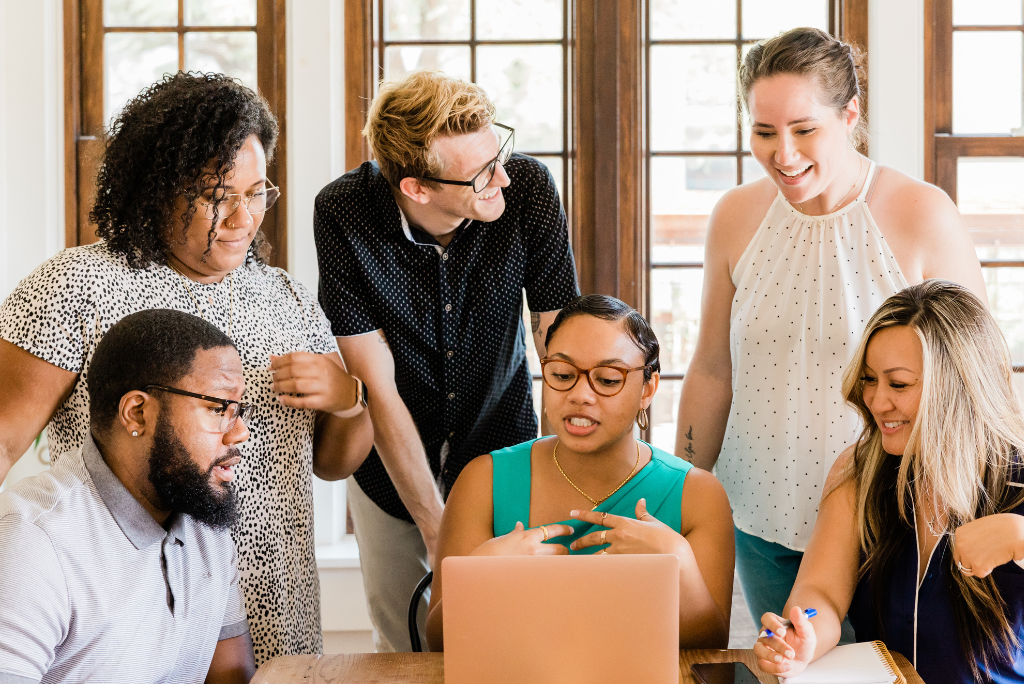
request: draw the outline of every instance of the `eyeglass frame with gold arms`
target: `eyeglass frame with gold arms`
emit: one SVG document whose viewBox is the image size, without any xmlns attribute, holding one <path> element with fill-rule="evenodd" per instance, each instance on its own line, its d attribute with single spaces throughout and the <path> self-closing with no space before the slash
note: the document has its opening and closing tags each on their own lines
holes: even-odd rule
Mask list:
<svg viewBox="0 0 1024 684">
<path fill-rule="evenodd" d="M 428 176 L 422 176 L 421 179 L 438 183 L 470 187 L 477 193 L 483 192 L 489 185 L 496 171 L 496 164 L 501 163 L 503 167 L 510 157 L 514 150 L 515 129 L 493 121 L 491 125 L 507 130 L 510 134 L 500 148 L 497 156 L 489 162 L 469 181 L 461 181 L 449 180 Z M 486 182 L 478 191 L 475 186 L 476 179 L 488 171 L 491 173 Z"/>
<path fill-rule="evenodd" d="M 153 389 L 188 397 L 194 398 L 221 405 L 223 413 L 221 415 L 221 432 L 225 434 L 233 429 L 237 420 L 242 420 L 244 426 L 248 429 L 250 428 L 250 421 L 255 412 L 255 405 L 251 403 L 222 398 L 196 393 L 158 384 L 147 384 L 141 388 L 141 391 L 147 392 Z M 228 418 L 227 412 L 232 403 L 238 406 L 237 412 L 233 418 Z M 225 420 L 230 420 L 229 424 L 225 425 Z"/>
<path fill-rule="evenodd" d="M 195 204 L 207 207 L 206 212 L 216 211 L 217 208 L 225 203 L 227 199 L 236 196 L 240 198 L 238 204 L 228 213 L 221 215 L 218 211 L 215 216 L 220 219 L 227 219 L 236 213 L 241 205 L 244 204 L 251 215 L 263 214 L 277 202 L 282 193 L 280 188 L 267 181 L 263 190 L 255 192 L 251 195 L 247 195 L 240 193 L 233 193 L 225 194 L 222 198 L 207 202 L 202 199 L 197 199 Z M 267 203 L 262 211 L 256 212 L 249 211 L 249 207 L 251 203 L 260 192 L 267 194 Z M 210 215 L 204 212 L 205 219 L 213 219 L 215 215 Z M 270 198 L 270 191 L 277 191 L 271 200 Z"/>
<path fill-rule="evenodd" d="M 546 358 L 540 361 L 542 373 L 542 379 L 545 385 L 555 391 L 564 392 L 572 390 L 578 383 L 581 376 L 585 376 L 592 390 L 600 396 L 609 397 L 616 396 L 624 389 L 629 373 L 636 371 L 652 368 L 651 363 L 633 368 L 623 368 L 618 366 L 601 364 L 587 369 L 583 369 L 564 359 Z M 545 370 L 547 365 L 554 362 L 563 363 L 573 367 L 577 372 L 576 378 L 572 385 L 563 389 L 552 386 L 546 377 Z M 599 368 L 604 368 L 619 371 L 622 375 L 622 383 L 617 391 L 608 394 L 600 390 L 595 386 L 590 372 Z"/>
</svg>

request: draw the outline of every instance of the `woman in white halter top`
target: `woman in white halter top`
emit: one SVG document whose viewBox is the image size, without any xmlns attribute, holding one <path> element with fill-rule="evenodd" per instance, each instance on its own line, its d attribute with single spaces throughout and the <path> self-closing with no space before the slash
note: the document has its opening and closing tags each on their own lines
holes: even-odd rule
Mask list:
<svg viewBox="0 0 1024 684">
<path fill-rule="evenodd" d="M 971 238 L 955 206 L 941 190 L 868 160 L 853 147 L 863 134 L 855 50 L 818 29 L 797 28 L 752 47 L 739 71 L 740 83 L 752 126 L 750 149 L 769 177 L 730 190 L 715 207 L 708 226 L 702 310 L 698 343 L 683 385 L 678 417 L 676 454 L 707 470 L 714 467 L 729 496 L 736 526 L 737 568 L 753 618 L 784 608 L 814 523 L 825 477 L 838 455 L 856 440 L 860 427 L 856 413 L 841 399 L 841 376 L 870 317 L 888 296 L 928 278 L 946 278 L 968 287 L 987 303 L 983 278 Z"/>
</svg>

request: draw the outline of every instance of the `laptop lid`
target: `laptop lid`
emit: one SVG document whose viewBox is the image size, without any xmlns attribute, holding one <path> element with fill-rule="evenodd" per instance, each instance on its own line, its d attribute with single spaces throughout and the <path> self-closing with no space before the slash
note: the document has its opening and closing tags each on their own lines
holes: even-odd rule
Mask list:
<svg viewBox="0 0 1024 684">
<path fill-rule="evenodd" d="M 450 684 L 575 684 L 625 684 L 632 681 L 648 684 L 677 684 L 679 680 L 679 560 L 673 555 L 589 555 L 581 556 L 497 557 L 447 557 L 442 562 L 445 683 Z"/>
</svg>

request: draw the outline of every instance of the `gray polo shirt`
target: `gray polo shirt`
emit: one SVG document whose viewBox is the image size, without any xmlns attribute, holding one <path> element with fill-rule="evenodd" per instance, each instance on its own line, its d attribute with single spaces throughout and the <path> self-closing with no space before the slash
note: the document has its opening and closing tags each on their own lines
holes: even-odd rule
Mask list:
<svg viewBox="0 0 1024 684">
<path fill-rule="evenodd" d="M 227 530 L 215 531 L 184 515 L 171 516 L 167 530 L 161 527 L 113 474 L 90 437 L 80 450 L 64 455 L 51 470 L 24 480 L 0 495 L 0 684 L 32 682 L 204 682 L 218 641 L 249 632 L 239 587 L 234 546 Z"/>
</svg>

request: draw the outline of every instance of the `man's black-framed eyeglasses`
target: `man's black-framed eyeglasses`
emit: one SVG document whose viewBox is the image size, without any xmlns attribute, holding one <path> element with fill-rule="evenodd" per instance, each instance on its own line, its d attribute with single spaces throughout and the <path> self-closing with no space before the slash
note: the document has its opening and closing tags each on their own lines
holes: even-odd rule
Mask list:
<svg viewBox="0 0 1024 684">
<path fill-rule="evenodd" d="M 250 427 L 250 422 L 256 407 L 251 403 L 215 397 L 191 392 L 171 387 L 153 384 L 149 384 L 142 387 L 142 391 L 157 390 L 202 400 L 221 405 L 220 409 L 215 411 L 220 417 L 220 432 L 227 433 L 233 428 L 237 419 L 241 419 L 246 428 Z"/>
<path fill-rule="evenodd" d="M 450 185 L 468 186 L 472 187 L 474 192 L 479 193 L 488 187 L 496 171 L 496 167 L 498 163 L 505 165 L 513 152 L 515 132 L 513 128 L 495 122 L 491 125 L 508 131 L 508 136 L 502 144 L 496 157 L 491 161 L 469 181 L 463 181 L 449 180 L 426 176 L 421 179 Z"/>
</svg>

